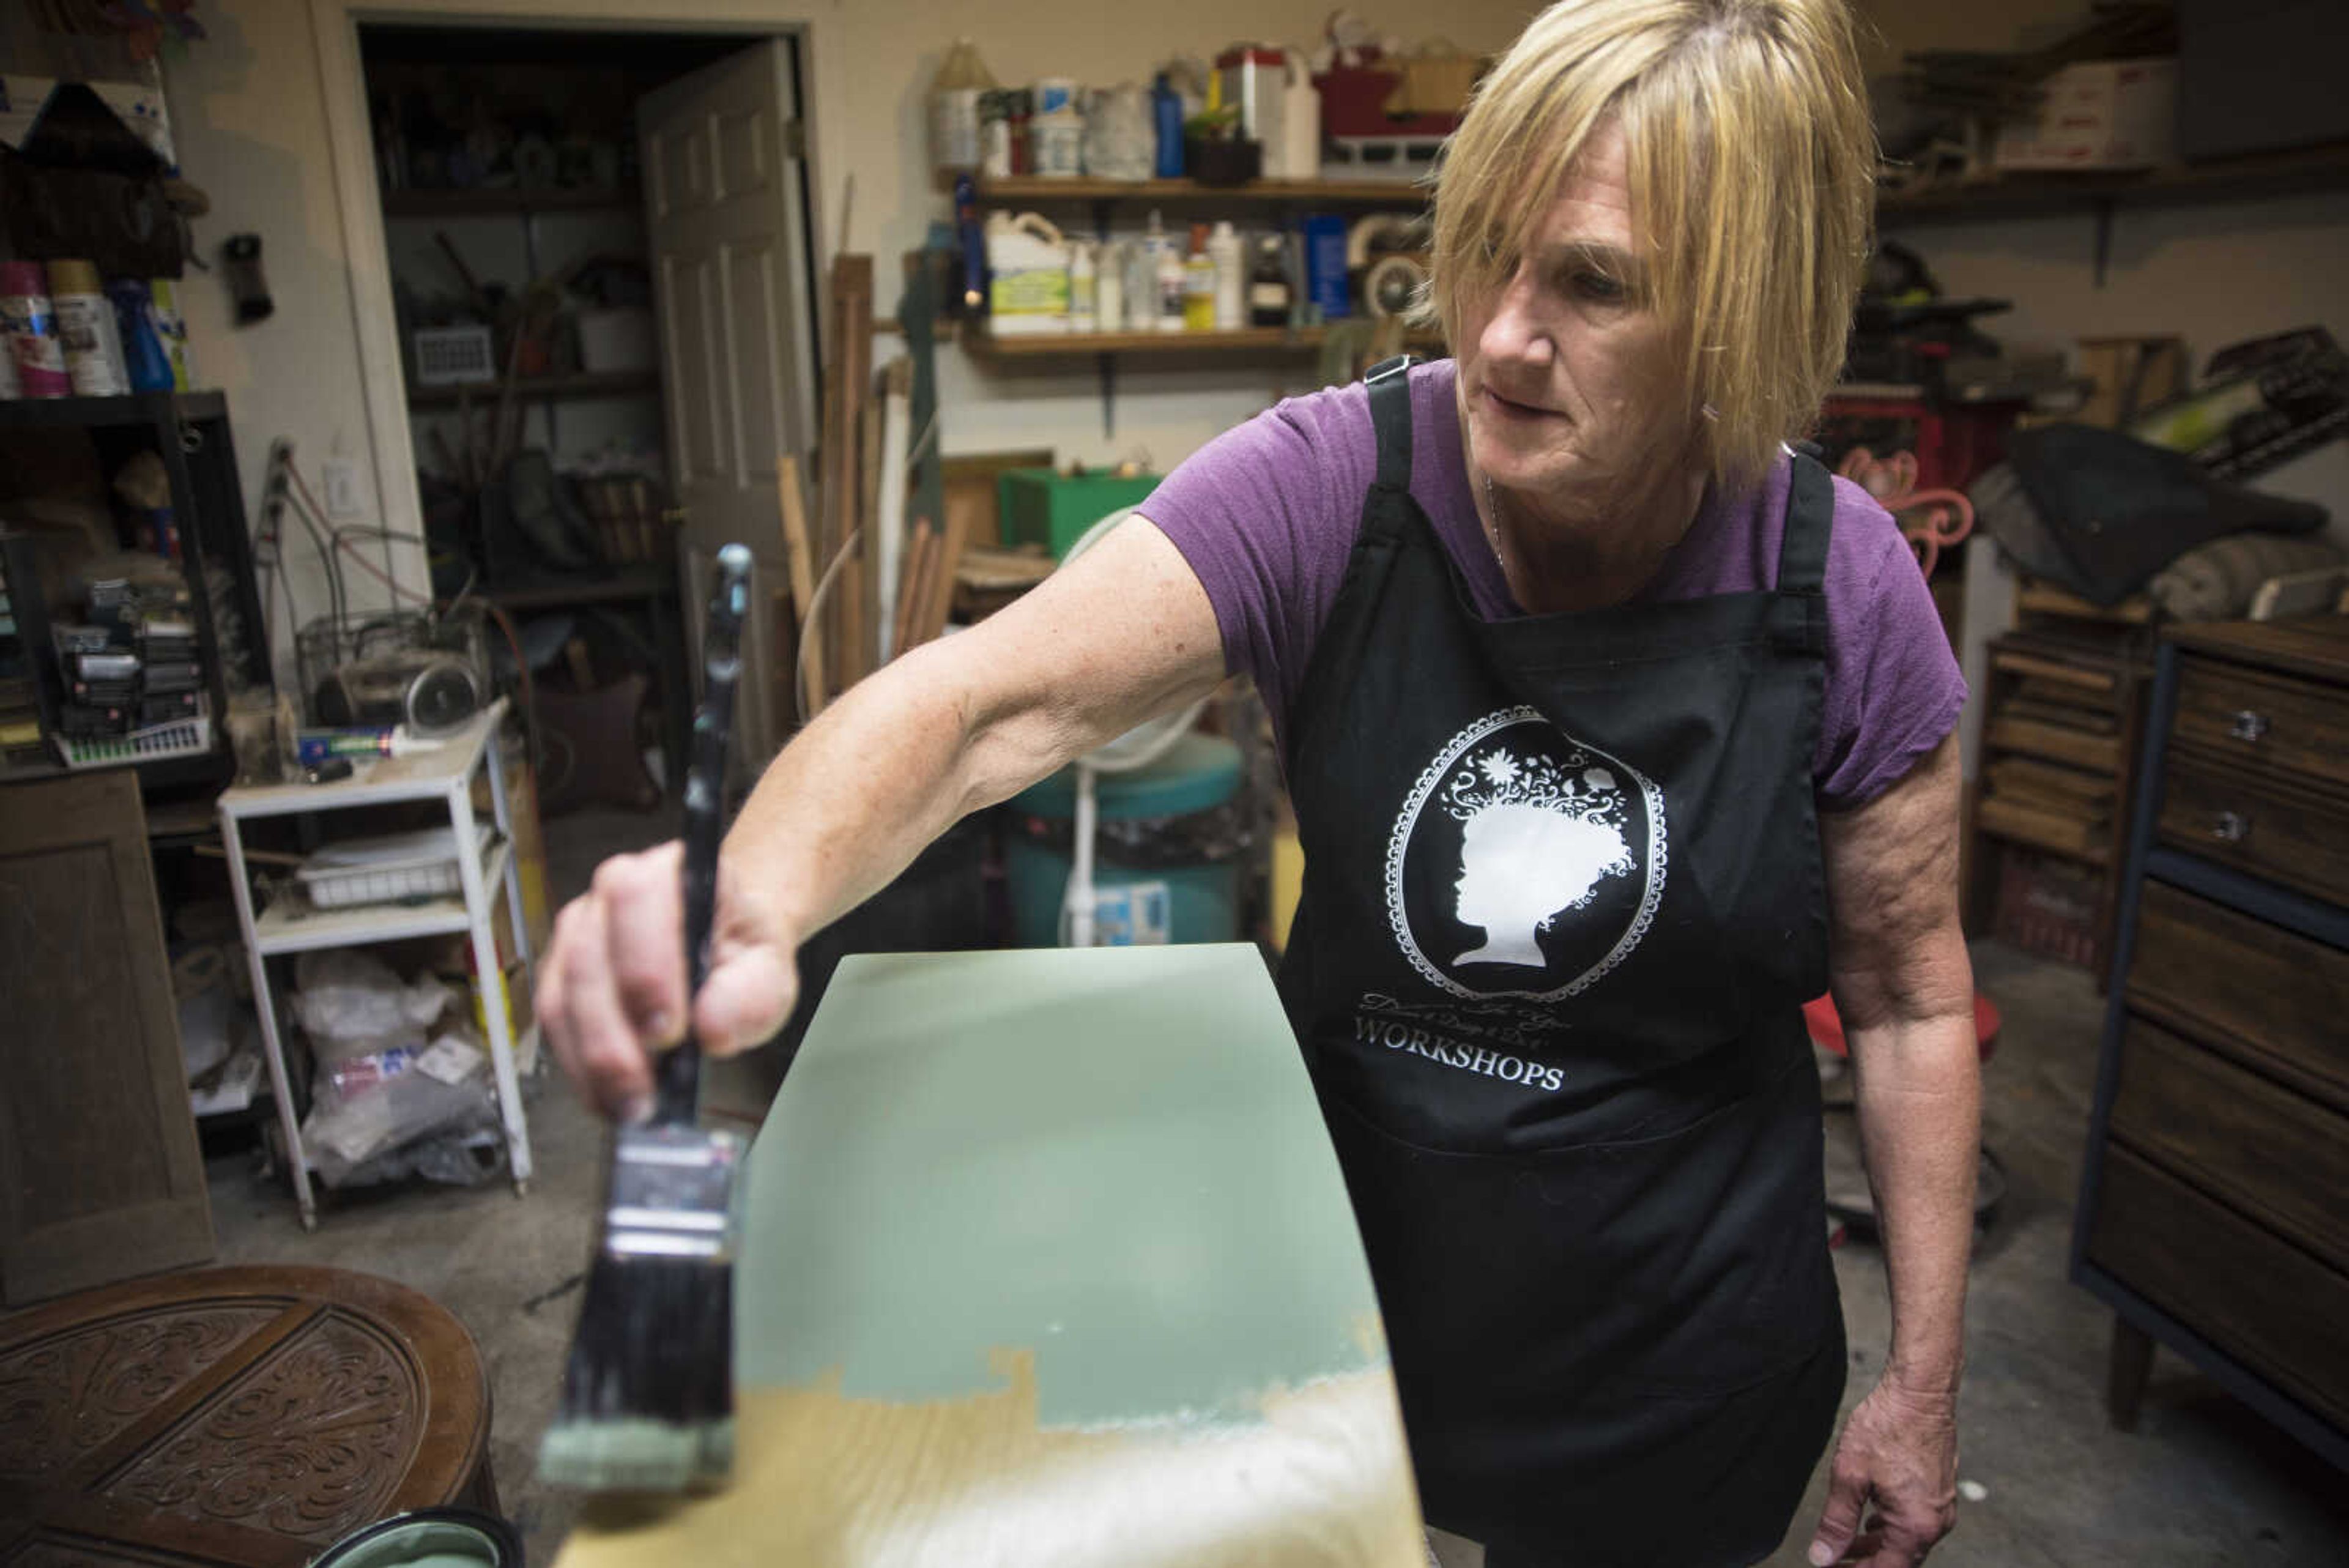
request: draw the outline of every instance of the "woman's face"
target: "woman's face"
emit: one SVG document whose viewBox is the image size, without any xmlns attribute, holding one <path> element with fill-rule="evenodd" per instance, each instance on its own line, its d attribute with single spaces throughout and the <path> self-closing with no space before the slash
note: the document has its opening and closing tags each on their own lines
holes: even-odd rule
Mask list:
<svg viewBox="0 0 2349 1568">
<path fill-rule="evenodd" d="M 1692 459 L 1669 330 L 1643 299 L 1621 132 L 1611 119 L 1595 130 L 1534 231 L 1527 253 L 1494 298 L 1467 301 L 1457 351 L 1458 382 L 1472 462 L 1497 485 L 1538 494 L 1547 504 L 1595 513 L 1684 472 Z"/>
</svg>

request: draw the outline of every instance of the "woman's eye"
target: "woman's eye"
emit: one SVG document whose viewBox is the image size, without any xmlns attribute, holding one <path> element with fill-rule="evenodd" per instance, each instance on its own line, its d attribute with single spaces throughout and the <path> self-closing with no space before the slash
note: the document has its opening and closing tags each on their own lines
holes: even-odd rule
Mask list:
<svg viewBox="0 0 2349 1568">
<path fill-rule="evenodd" d="M 1620 281 L 1606 274 L 1587 268 L 1575 270 L 1568 279 L 1571 291 L 1578 297 L 1596 303 L 1620 303 L 1625 297 L 1626 292 Z"/>
</svg>

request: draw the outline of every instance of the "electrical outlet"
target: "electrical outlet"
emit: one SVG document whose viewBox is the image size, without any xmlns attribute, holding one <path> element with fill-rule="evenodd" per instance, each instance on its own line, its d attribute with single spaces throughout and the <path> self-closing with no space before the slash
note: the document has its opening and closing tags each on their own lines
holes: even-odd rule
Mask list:
<svg viewBox="0 0 2349 1568">
<path fill-rule="evenodd" d="M 324 506 L 330 518 L 336 520 L 358 519 L 364 514 L 360 495 L 358 466 L 355 459 L 345 457 L 329 457 L 323 460 L 321 469 Z"/>
</svg>

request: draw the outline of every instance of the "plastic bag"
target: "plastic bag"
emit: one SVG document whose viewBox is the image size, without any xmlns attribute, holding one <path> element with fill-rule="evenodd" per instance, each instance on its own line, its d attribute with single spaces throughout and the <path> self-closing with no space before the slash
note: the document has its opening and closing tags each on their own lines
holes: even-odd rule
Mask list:
<svg viewBox="0 0 2349 1568">
<path fill-rule="evenodd" d="M 1148 93 L 1137 84 L 1127 83 L 1091 94 L 1085 115 L 1081 157 L 1087 172 L 1098 178 L 1133 181 L 1149 180 L 1154 169 L 1155 135 Z"/>
<path fill-rule="evenodd" d="M 381 1158 L 430 1137 L 466 1133 L 498 1125 L 497 1104 L 485 1075 L 486 1056 L 463 1031 L 452 1030 L 427 1044 L 420 1040 L 344 1061 L 322 1074 L 301 1133 L 306 1153 L 326 1186 L 336 1187 L 385 1179 Z"/>
<path fill-rule="evenodd" d="M 408 985 L 383 961 L 364 951 L 344 949 L 304 952 L 295 964 L 296 992 L 289 1000 L 321 1067 L 367 1055 L 391 1045 L 417 1042 L 447 1007 L 448 987 L 428 975 Z"/>
</svg>

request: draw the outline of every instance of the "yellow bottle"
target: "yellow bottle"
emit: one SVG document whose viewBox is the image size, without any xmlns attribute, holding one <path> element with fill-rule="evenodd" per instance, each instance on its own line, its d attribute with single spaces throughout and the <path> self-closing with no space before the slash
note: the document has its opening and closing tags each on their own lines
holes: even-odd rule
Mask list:
<svg viewBox="0 0 2349 1568">
<path fill-rule="evenodd" d="M 1216 269 L 1207 251 L 1209 226 L 1203 222 L 1192 225 L 1189 253 L 1184 265 L 1184 327 L 1186 332 L 1208 332 L 1216 328 Z"/>
</svg>

